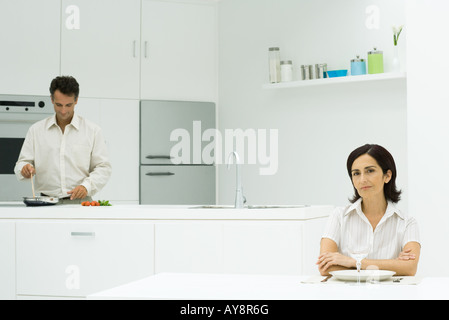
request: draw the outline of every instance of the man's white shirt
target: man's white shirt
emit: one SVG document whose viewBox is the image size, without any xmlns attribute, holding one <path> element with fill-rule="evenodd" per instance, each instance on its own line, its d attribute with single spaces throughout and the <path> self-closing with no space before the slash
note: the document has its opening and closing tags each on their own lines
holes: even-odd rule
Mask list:
<svg viewBox="0 0 449 320">
<path fill-rule="evenodd" d="M 65 127 L 64 134 L 56 122 L 56 115 L 51 116 L 32 125 L 28 131 L 16 165 L 14 171 L 19 181 L 24 179 L 21 173 L 22 167 L 28 163 L 34 166 L 36 171 L 35 180 L 35 191 L 51 196 L 60 197 L 68 197 L 67 192 L 79 185 L 83 185 L 87 189 L 89 197 L 93 195 L 104 187 L 110 177 L 112 169 L 108 157 L 107 147 L 103 136 L 100 127 L 78 115 L 74 114 L 71 123 Z"/>
</svg>

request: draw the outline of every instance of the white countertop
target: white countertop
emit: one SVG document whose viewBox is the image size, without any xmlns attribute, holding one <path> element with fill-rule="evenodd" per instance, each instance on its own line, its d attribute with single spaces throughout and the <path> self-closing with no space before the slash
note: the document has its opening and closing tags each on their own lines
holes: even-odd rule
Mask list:
<svg viewBox="0 0 449 320">
<path fill-rule="evenodd" d="M 86 207 L 79 205 L 58 205 L 39 207 L 33 207 L 17 206 L 21 203 L 5 203 L 0 203 L 0 219 L 86 219 L 129 220 L 305 220 L 326 217 L 332 212 L 334 207 L 329 205 L 316 205 L 302 207 L 284 206 L 281 208 L 245 209 L 223 208 L 198 208 L 198 206 L 162 206 L 140 205 L 114 205 L 107 207 Z"/>
<path fill-rule="evenodd" d="M 356 285 L 352 283 L 321 283 L 305 284 L 300 282 L 310 277 L 304 276 L 270 275 L 202 274 L 170 273 L 161 273 L 131 283 L 90 295 L 87 299 L 148 299 L 191 300 L 313 300 L 317 299 L 326 300 L 336 299 L 340 300 L 351 299 L 411 300 L 418 299 L 449 299 L 449 277 L 434 277 L 424 278 L 417 285 L 391 284 L 372 284 Z"/>
</svg>

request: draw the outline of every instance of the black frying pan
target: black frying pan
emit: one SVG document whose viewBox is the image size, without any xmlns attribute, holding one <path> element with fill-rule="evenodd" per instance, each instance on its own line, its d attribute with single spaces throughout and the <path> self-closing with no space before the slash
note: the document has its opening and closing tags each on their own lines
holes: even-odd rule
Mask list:
<svg viewBox="0 0 449 320">
<path fill-rule="evenodd" d="M 59 202 L 59 198 L 55 197 L 43 196 L 35 196 L 34 183 L 33 181 L 34 179 L 33 175 L 31 175 L 31 179 L 32 191 L 33 197 L 24 197 L 24 202 L 26 206 L 45 206 L 54 205 L 58 203 Z"/>
<path fill-rule="evenodd" d="M 59 198 L 55 197 L 42 196 L 38 196 L 36 197 L 24 197 L 23 200 L 26 206 L 45 206 L 54 205 L 58 203 L 59 202 Z"/>
</svg>

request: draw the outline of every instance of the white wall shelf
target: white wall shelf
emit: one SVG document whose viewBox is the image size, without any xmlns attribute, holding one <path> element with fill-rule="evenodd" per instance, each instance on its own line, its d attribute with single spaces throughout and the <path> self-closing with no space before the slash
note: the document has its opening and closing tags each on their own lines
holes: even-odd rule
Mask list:
<svg viewBox="0 0 449 320">
<path fill-rule="evenodd" d="M 353 76 L 320 79 L 304 80 L 295 81 L 289 82 L 284 82 L 272 84 L 264 84 L 263 87 L 265 89 L 271 89 L 294 88 L 319 85 L 341 84 L 361 82 L 370 81 L 395 80 L 406 79 L 406 72 L 401 72 L 399 73 L 392 73 L 372 74 Z"/>
</svg>

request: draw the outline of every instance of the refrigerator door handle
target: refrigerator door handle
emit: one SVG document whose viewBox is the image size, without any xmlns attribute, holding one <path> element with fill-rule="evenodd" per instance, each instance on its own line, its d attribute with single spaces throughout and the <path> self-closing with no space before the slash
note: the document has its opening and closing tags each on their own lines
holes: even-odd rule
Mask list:
<svg viewBox="0 0 449 320">
<path fill-rule="evenodd" d="M 168 176 L 175 175 L 175 173 L 169 172 L 149 172 L 144 175 L 151 176 Z"/>
<path fill-rule="evenodd" d="M 148 159 L 171 159 L 174 157 L 167 155 L 149 155 L 145 157 Z"/>
</svg>

